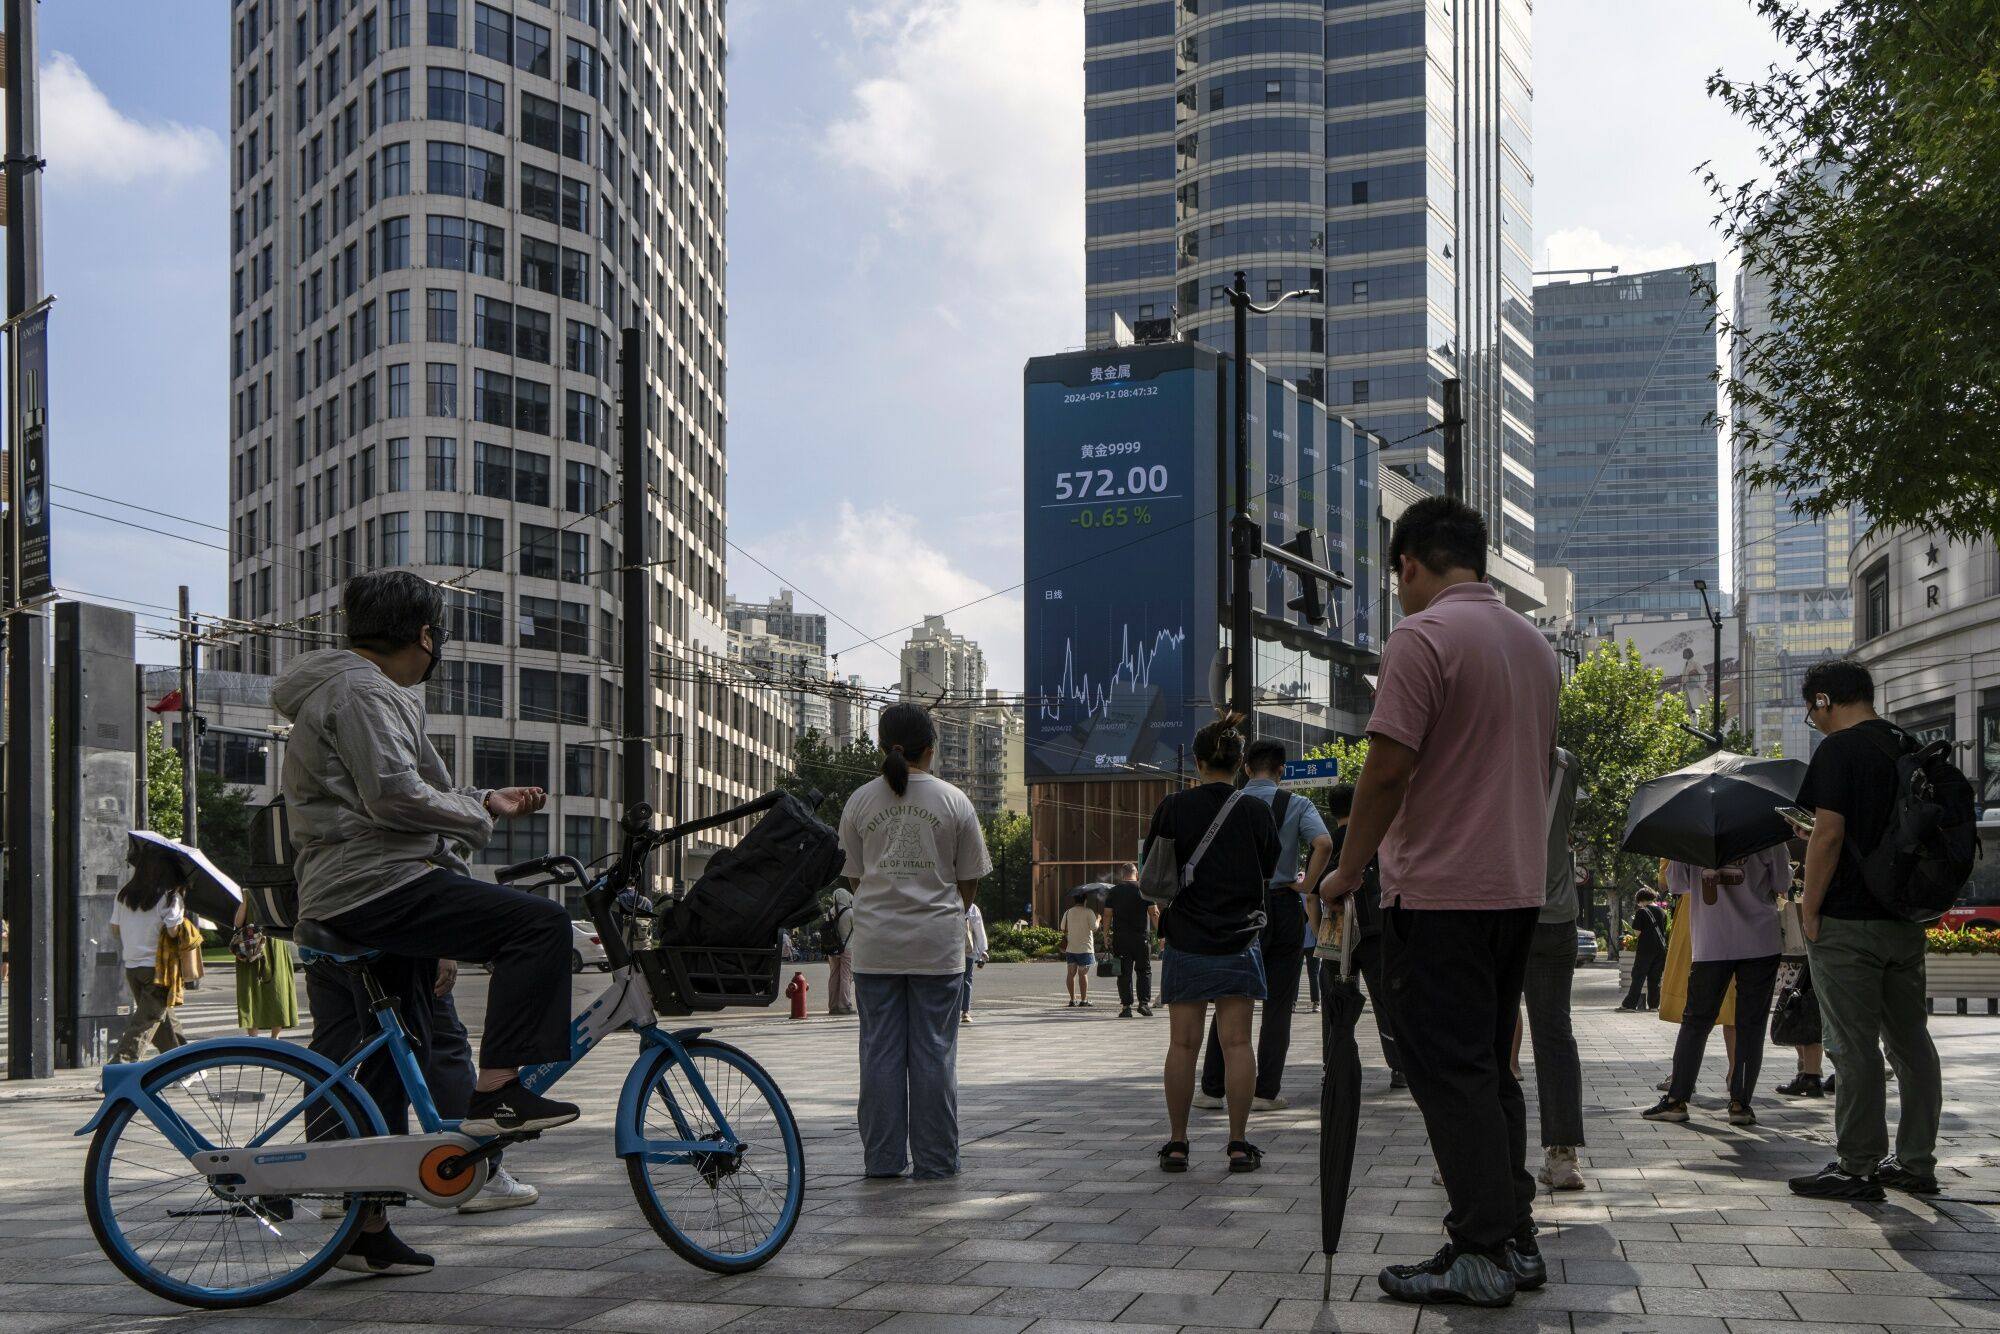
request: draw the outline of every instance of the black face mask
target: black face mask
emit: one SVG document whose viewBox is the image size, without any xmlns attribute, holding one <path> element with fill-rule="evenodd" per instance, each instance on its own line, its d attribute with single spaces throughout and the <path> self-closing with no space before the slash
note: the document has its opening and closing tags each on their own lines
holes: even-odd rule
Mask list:
<svg viewBox="0 0 2000 1334">
<path fill-rule="evenodd" d="M 442 626 L 433 625 L 428 627 L 431 633 L 431 647 L 426 650 L 429 657 L 429 662 L 418 682 L 419 685 L 427 684 L 434 674 L 441 660 L 441 650 L 448 638 L 448 631 Z"/>
</svg>

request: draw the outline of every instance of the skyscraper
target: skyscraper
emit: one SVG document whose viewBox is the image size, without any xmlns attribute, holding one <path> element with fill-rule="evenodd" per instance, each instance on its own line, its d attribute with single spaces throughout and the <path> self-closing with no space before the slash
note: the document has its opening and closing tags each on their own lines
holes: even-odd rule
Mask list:
<svg viewBox="0 0 2000 1334">
<path fill-rule="evenodd" d="M 901 651 L 900 697 L 930 707 L 937 732 L 937 752 L 933 771 L 944 780 L 969 791 L 975 784 L 974 770 L 977 754 L 974 744 L 975 714 L 985 699 L 986 662 L 979 644 L 949 629 L 941 615 L 927 615 L 920 627 L 912 631 Z"/>
<path fill-rule="evenodd" d="M 1534 569 L 1531 263 L 1530 24 L 1527 0 L 1383 0 L 1358 17 L 1322 0 L 1273 0 L 1249 10 L 1211 0 L 1086 1 L 1086 333 L 1092 347 L 1111 340 L 1114 314 L 1127 322 L 1174 315 L 1178 331 L 1227 351 L 1232 343 L 1226 287 L 1242 268 L 1255 301 L 1310 287 L 1324 295 L 1250 320 L 1250 355 L 1378 436 L 1361 464 L 1393 467 L 1433 491 L 1443 487 L 1438 435 L 1411 437 L 1442 418 L 1442 382 L 1455 376 L 1465 382 L 1467 498 L 1486 514 L 1495 544 L 1491 573 L 1518 607 L 1540 603 Z M 1364 588 L 1374 582 L 1359 551 L 1346 562 Z"/>
<path fill-rule="evenodd" d="M 788 704 L 795 735 L 816 730 L 824 741 L 832 738 L 833 716 L 830 701 L 825 614 L 796 610 L 791 590 L 781 590 L 775 597 L 764 603 L 750 603 L 731 598 L 726 609 L 732 656 L 753 667 L 758 675 L 771 681 Z"/>
<path fill-rule="evenodd" d="M 449 587 L 452 640 L 426 693 L 434 740 L 460 783 L 544 785 L 556 797 L 544 815 L 503 825 L 481 860 L 494 864 L 560 849 L 588 858 L 607 849 L 614 797 L 699 814 L 769 787 L 790 742 L 770 693 L 733 684 L 724 625 L 724 41 L 721 0 L 320 0 L 310 5 L 241 0 L 232 6 L 231 615 L 282 627 L 245 638 L 223 664 L 266 673 L 337 633 L 340 584 L 357 570 L 406 566 Z M 652 537 L 645 552 L 622 551 L 615 526 L 617 334 L 630 325 L 641 330 Z M 616 674 L 622 623 L 616 583 L 625 562 L 644 560 L 651 587 L 654 679 L 627 683 Z M 619 793 L 612 779 L 623 688 L 649 690 L 657 756 L 648 792 Z"/>
<path fill-rule="evenodd" d="M 1716 401 L 1717 339 L 1712 323 L 1714 308 L 1683 268 L 1535 288 L 1535 516 L 1537 562 L 1574 573 L 1574 617 L 1603 624 L 1639 616 L 1701 615 L 1704 602 L 1693 581 L 1703 580 L 1720 606 Z M 1714 265 L 1703 265 L 1703 279 L 1713 283 Z"/>
<path fill-rule="evenodd" d="M 1759 748 L 1781 741 L 1786 756 L 1808 757 L 1818 734 L 1805 723 L 1800 704 L 1804 673 L 1815 661 L 1844 652 L 1854 640 L 1853 604 L 1847 572 L 1856 519 L 1845 513 L 1811 521 L 1793 513 L 1792 496 L 1768 487 L 1750 488 L 1739 481 L 1734 489 L 1736 607 L 1750 671 L 1750 714 Z M 1735 281 L 1733 322 L 1739 337 L 1762 332 L 1771 326 L 1769 280 L 1741 269 Z M 1739 471 L 1747 460 L 1740 444 L 1733 449 L 1732 467 Z M 1740 378 L 1746 374 L 1740 355 L 1734 355 L 1733 373 Z M 1754 417 L 1747 424 L 1762 428 L 1769 424 Z"/>
</svg>

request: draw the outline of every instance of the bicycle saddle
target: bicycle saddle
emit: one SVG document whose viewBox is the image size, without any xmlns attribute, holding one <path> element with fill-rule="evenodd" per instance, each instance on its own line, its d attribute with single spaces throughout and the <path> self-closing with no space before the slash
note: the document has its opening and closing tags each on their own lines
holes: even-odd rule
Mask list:
<svg viewBox="0 0 2000 1334">
<path fill-rule="evenodd" d="M 322 923 L 311 919 L 302 919 L 297 922 L 292 933 L 295 946 L 303 952 L 309 952 L 336 962 L 358 962 L 379 957 L 382 951 L 350 940 L 338 934 Z"/>
</svg>

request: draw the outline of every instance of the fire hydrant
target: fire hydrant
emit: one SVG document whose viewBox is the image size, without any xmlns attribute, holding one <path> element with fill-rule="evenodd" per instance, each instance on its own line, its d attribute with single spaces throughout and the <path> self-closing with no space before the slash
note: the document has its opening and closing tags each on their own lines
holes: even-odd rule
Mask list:
<svg viewBox="0 0 2000 1334">
<path fill-rule="evenodd" d="M 785 993 L 791 1001 L 790 1018 L 795 1019 L 807 1019 L 807 997 L 810 986 L 800 971 L 795 974 Z"/>
</svg>

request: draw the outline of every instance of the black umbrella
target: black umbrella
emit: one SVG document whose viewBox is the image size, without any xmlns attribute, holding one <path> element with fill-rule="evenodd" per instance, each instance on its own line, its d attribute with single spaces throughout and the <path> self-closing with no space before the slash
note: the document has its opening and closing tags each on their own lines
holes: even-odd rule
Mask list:
<svg viewBox="0 0 2000 1334">
<path fill-rule="evenodd" d="M 1108 895 L 1113 887 L 1109 883 L 1098 881 L 1079 885 L 1070 890 L 1066 901 L 1073 904 L 1081 895 L 1093 910 L 1102 911 L 1106 904 Z"/>
<path fill-rule="evenodd" d="M 1349 1192 L 1358 1130 L 1361 1072 L 1355 1033 L 1363 1001 L 1353 964 L 1355 925 L 1352 898 L 1339 912 L 1339 927 L 1334 927 L 1330 914 L 1322 917 L 1320 954 L 1323 961 L 1337 934 L 1337 972 L 1322 984 L 1323 1068 L 1320 1117 L 1320 1192 L 1322 1247 L 1325 1257 L 1324 1301 L 1331 1298 L 1332 1257 L 1338 1249 Z"/>
<path fill-rule="evenodd" d="M 1801 761 L 1718 752 L 1681 769 L 1638 785 L 1629 809 L 1622 850 L 1713 869 L 1788 840 L 1793 832 L 1778 810 L 1794 803 L 1807 770 Z"/>
<path fill-rule="evenodd" d="M 134 869 L 129 881 L 147 877 L 183 889 L 189 912 L 220 925 L 232 925 L 237 907 L 242 902 L 242 891 L 233 879 L 214 865 L 203 852 L 150 831 L 128 831 L 127 863 Z"/>
</svg>

